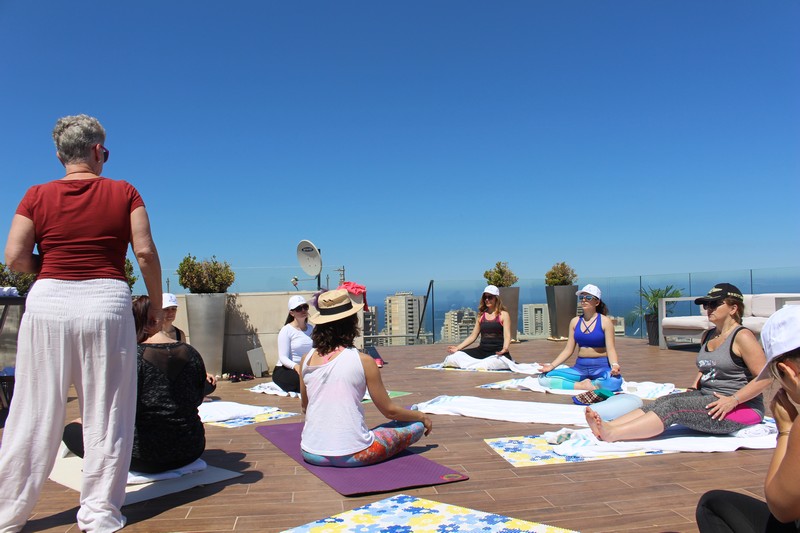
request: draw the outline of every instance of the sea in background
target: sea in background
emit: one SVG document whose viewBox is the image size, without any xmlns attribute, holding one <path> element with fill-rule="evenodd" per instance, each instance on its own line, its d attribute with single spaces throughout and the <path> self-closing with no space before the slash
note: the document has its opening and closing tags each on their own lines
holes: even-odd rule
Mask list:
<svg viewBox="0 0 800 533">
<path fill-rule="evenodd" d="M 753 269 L 616 277 L 580 277 L 576 283 L 579 287 L 591 283 L 600 287 L 610 315 L 625 317 L 625 335 L 645 338 L 647 329 L 642 327 L 641 320 L 630 315 L 640 303 L 639 292 L 641 288 L 663 288 L 670 285 L 681 290 L 683 296 L 703 296 L 715 283 L 726 282 L 734 284 L 746 294 L 781 293 L 800 293 L 800 267 L 780 267 L 764 269 Z M 423 329 L 434 334 L 436 342 L 440 341 L 446 311 L 465 307 L 476 309 L 486 281 L 479 279 L 474 281 L 456 280 L 434 280 L 425 315 Z M 235 269 L 236 281 L 228 292 L 260 292 L 295 291 L 291 279 L 298 274 L 298 268 L 257 268 Z M 411 292 L 425 297 L 431 280 L 421 280 L 417 283 L 393 284 L 374 284 L 368 287 L 368 303 L 377 308 L 379 328 L 385 325 L 384 298 L 397 292 Z M 514 285 L 520 288 L 519 328 L 522 332 L 522 308 L 524 304 L 546 303 L 544 280 L 521 279 Z M 332 269 L 322 271 L 321 286 L 334 288 L 339 285 L 340 273 Z M 679 315 L 697 314 L 697 307 L 688 301 L 676 303 L 674 314 Z M 171 292 L 180 293 L 186 292 L 177 283 L 177 275 L 165 272 L 164 276 L 169 282 Z M 298 289 L 313 290 L 317 287 L 316 279 L 299 278 Z M 141 279 L 134 288 L 134 292 L 145 292 Z"/>
</svg>

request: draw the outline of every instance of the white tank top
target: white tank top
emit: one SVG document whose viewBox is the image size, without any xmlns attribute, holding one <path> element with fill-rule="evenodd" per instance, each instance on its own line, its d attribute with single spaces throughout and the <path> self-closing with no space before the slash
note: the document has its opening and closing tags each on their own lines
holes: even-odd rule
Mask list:
<svg viewBox="0 0 800 533">
<path fill-rule="evenodd" d="M 301 448 L 307 452 L 325 456 L 338 456 L 349 455 L 365 449 L 373 443 L 374 437 L 365 422 L 362 400 L 366 391 L 366 379 L 358 351 L 354 348 L 349 348 L 342 351 L 336 358 L 325 364 L 317 366 L 307 365 L 311 355 L 303 360 L 302 375 L 309 400 L 305 418 L 305 424 L 301 438 Z"/>
</svg>

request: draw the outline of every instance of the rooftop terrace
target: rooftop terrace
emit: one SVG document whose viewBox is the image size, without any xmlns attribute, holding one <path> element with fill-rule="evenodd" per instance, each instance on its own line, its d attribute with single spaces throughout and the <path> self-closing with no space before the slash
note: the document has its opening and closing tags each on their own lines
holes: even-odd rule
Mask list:
<svg viewBox="0 0 800 533">
<path fill-rule="evenodd" d="M 772 450 L 742 450 L 730 453 L 684 453 L 571 464 L 514 468 L 484 443 L 485 438 L 540 434 L 560 427 L 543 424 L 525 424 L 433 415 L 434 432 L 411 448 L 428 458 L 469 475 L 468 481 L 401 491 L 405 494 L 585 532 L 620 531 L 634 532 L 697 531 L 693 513 L 700 494 L 716 487 L 763 496 L 763 482 Z M 124 507 L 129 523 L 125 532 L 230 531 L 278 532 L 397 494 L 387 493 L 351 498 L 341 496 L 255 432 L 255 425 L 232 429 L 207 426 L 207 448 L 203 458 L 211 465 L 241 472 L 239 478 Z M 408 404 L 428 400 L 441 394 L 560 403 L 571 402 L 568 397 L 524 392 L 484 390 L 475 386 L 508 378 L 506 374 L 417 370 L 413 367 L 441 361 L 446 353 L 442 345 L 380 348 L 380 353 L 388 363 L 381 371 L 387 389 L 414 393 L 396 400 Z M 617 338 L 624 377 L 632 381 L 668 381 L 684 387 L 695 374 L 694 352 L 680 350 L 662 351 L 640 339 Z M 26 532 L 74 532 L 79 493 L 48 480 Z M 262 380 L 234 383 L 221 381 L 215 394 L 221 399 L 259 405 L 273 405 L 287 411 L 299 412 L 299 400 L 251 393 L 245 389 Z M 513 344 L 512 353 L 519 362 L 549 361 L 564 344 L 540 340 Z M 365 407 L 370 425 L 384 422 L 374 406 Z M 68 407 L 67 420 L 78 415 L 78 407 L 73 394 Z M 276 424 L 301 421 L 299 416 L 269 423 Z"/>
</svg>

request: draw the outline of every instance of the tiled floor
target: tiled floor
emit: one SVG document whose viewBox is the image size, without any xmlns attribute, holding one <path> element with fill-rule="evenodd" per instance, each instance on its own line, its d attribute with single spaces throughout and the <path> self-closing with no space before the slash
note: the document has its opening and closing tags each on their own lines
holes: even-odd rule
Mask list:
<svg viewBox="0 0 800 533">
<path fill-rule="evenodd" d="M 586 532 L 613 531 L 659 532 L 666 531 L 697 531 L 693 513 L 700 494 L 712 488 L 726 488 L 763 496 L 762 484 L 771 454 L 769 450 L 706 454 L 688 453 L 514 469 L 483 442 L 484 438 L 538 434 L 559 428 L 541 424 L 525 424 L 433 415 L 434 431 L 415 447 L 428 458 L 470 475 L 469 481 L 403 491 L 424 498 Z M 386 497 L 394 493 L 348 498 L 338 494 L 256 433 L 253 425 L 232 429 L 207 426 L 207 450 L 203 458 L 211 465 L 243 472 L 240 478 L 125 507 L 129 523 L 124 531 L 163 532 L 192 531 L 281 531 Z M 379 349 L 387 364 L 381 371 L 387 389 L 415 393 L 395 400 L 407 405 L 443 394 L 563 403 L 571 401 L 568 397 L 519 392 L 476 389 L 477 385 L 509 378 L 507 374 L 419 370 L 413 367 L 443 360 L 445 353 L 443 345 Z M 661 351 L 637 339 L 617 339 L 624 377 L 633 381 L 667 381 L 686 386 L 695 375 L 694 352 L 676 350 Z M 74 532 L 78 494 L 48 480 L 34 515 L 24 531 Z M 220 383 L 216 395 L 222 399 L 299 411 L 299 400 L 251 393 L 245 390 L 259 381 Z M 530 341 L 513 345 L 512 353 L 519 362 L 549 362 L 564 344 L 545 341 Z M 383 420 L 373 405 L 366 408 L 370 424 L 376 425 Z M 70 402 L 67 418 L 77 416 L 77 401 Z M 297 422 L 300 416 L 271 423 Z"/>
</svg>

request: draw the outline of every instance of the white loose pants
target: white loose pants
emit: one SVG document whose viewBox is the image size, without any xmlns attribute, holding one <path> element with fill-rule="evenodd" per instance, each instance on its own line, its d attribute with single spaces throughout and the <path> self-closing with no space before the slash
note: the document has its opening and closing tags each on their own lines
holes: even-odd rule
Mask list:
<svg viewBox="0 0 800 533">
<path fill-rule="evenodd" d="M 136 410 L 136 340 L 129 288 L 124 281 L 103 279 L 81 281 L 37 280 L 28 295 L 19 333 L 15 377 L 15 391 L 0 446 L 0 531 L 19 531 L 25 524 L 38 499 L 43 484 L 52 469 L 63 432 L 67 397 L 70 385 L 76 388 L 83 421 L 85 453 L 78 525 L 82 531 L 112 532 L 124 527 L 125 519 L 120 510 L 125 498 L 125 487 L 130 461 Z"/>
</svg>

